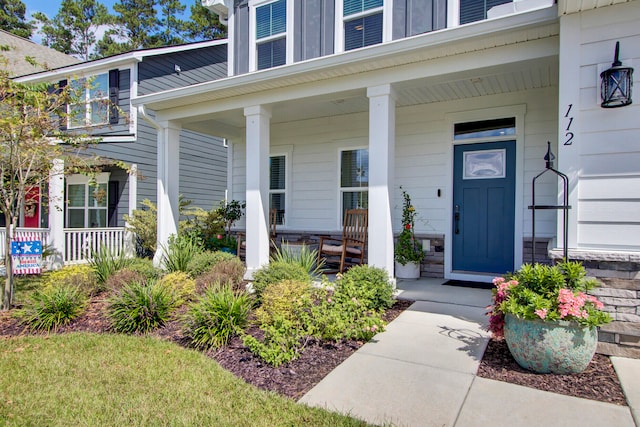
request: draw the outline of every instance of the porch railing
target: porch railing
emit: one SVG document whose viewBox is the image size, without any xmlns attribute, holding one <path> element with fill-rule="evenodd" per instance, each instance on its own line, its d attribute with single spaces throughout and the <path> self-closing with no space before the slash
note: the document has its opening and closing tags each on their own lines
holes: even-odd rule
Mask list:
<svg viewBox="0 0 640 427">
<path fill-rule="evenodd" d="M 121 254 L 132 255 L 132 240 L 131 233 L 127 231 L 125 227 L 119 228 L 65 228 L 64 232 L 65 236 L 65 243 L 64 260 L 65 264 L 74 264 L 87 262 L 90 257 L 92 252 L 97 252 L 103 244 L 111 253 L 117 256 Z"/>
<path fill-rule="evenodd" d="M 47 246 L 49 242 L 49 229 L 39 228 L 16 228 L 15 233 L 15 237 L 20 240 L 26 240 L 41 241 L 43 248 Z M 5 255 L 5 244 L 6 228 L 2 227 L 0 230 L 0 259 L 4 259 Z"/>
</svg>

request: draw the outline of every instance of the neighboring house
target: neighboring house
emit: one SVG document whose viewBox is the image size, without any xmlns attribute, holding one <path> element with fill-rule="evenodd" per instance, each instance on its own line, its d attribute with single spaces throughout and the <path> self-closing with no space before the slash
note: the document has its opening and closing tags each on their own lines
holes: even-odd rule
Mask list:
<svg viewBox="0 0 640 427">
<path fill-rule="evenodd" d="M 20 37 L 0 29 L 0 45 L 9 48 L 0 52 L 9 62 L 1 65 L 8 70 L 10 77 L 19 76 L 45 70 L 73 64 L 80 62 L 78 59 Z"/>
<path fill-rule="evenodd" d="M 268 261 L 269 248 L 267 211 L 271 208 L 279 209 L 278 236 L 339 234 L 344 209 L 357 206 L 369 207 L 368 263 L 385 269 L 393 276 L 394 237 L 401 230 L 401 187 L 410 193 L 419 215 L 415 230 L 428 251 L 422 275 L 488 282 L 494 275 L 512 271 L 531 259 L 532 215 L 532 179 L 543 169 L 548 140 L 557 158 L 556 167 L 569 176 L 568 247 L 570 258 L 584 260 L 590 272 L 606 282 L 599 294 L 617 321 L 602 336 L 613 341 L 636 345 L 640 335 L 638 297 L 640 278 L 640 108 L 637 103 L 621 108 L 600 108 L 600 72 L 611 67 L 616 41 L 621 42 L 620 59 L 624 66 L 640 65 L 640 0 L 606 2 L 551 0 L 492 1 L 468 0 L 264 0 L 234 1 L 208 0 L 204 2 L 229 22 L 229 78 L 133 98 L 133 104 L 153 110 L 164 127 L 157 144 L 167 153 L 179 150 L 178 130 L 188 129 L 228 138 L 231 163 L 229 190 L 233 199 L 246 199 L 247 265 L 250 274 Z M 548 210 L 536 212 L 536 258 L 545 261 L 563 252 L 563 212 Z M 558 205 L 562 199 L 561 188 L 553 174 L 544 174 L 536 187 L 536 205 Z M 165 241 L 177 228 L 169 207 L 175 208 L 177 196 L 162 191 L 163 211 L 159 213 L 160 241 Z M 163 183 L 176 183 L 178 174 L 168 167 L 158 179 Z"/>
<path fill-rule="evenodd" d="M 90 87 L 86 89 L 86 101 L 78 105 L 66 106 L 71 111 L 81 111 L 82 115 L 70 117 L 63 126 L 69 130 L 80 129 L 100 138 L 100 142 L 87 150 L 100 156 L 105 165 L 96 179 L 99 187 L 89 186 L 89 177 L 82 175 L 68 175 L 50 183 L 51 206 L 47 214 L 39 204 L 30 208 L 41 218 L 39 226 L 50 230 L 49 242 L 63 254 L 64 263 L 86 260 L 89 250 L 104 242 L 119 251 L 125 241 L 125 224 L 123 216 L 142 206 L 141 202 L 146 198 L 157 204 L 158 170 L 169 167 L 180 176 L 180 185 L 170 189 L 192 201 L 192 206 L 210 210 L 225 198 L 227 182 L 227 149 L 222 139 L 186 129 L 175 133 L 180 142 L 180 153 L 171 153 L 170 157 L 160 157 L 157 149 L 158 129 L 162 127 L 153 119 L 153 114 L 131 107 L 130 98 L 172 88 L 184 87 L 225 77 L 227 73 L 226 44 L 224 40 L 202 42 L 179 46 L 136 51 L 25 76 L 15 79 L 21 82 L 58 82 L 62 85 L 81 85 L 85 79 L 92 79 Z M 116 160 L 128 164 L 130 171 L 113 165 Z M 120 108 L 107 108 L 106 98 Z M 62 191 L 65 195 L 64 199 L 57 197 Z M 24 226 L 38 226 L 22 222 Z"/>
</svg>

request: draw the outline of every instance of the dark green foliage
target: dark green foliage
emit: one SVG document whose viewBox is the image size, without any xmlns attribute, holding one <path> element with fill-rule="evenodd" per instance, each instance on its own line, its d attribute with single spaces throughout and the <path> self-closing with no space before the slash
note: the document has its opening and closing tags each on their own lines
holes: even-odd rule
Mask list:
<svg viewBox="0 0 640 427">
<path fill-rule="evenodd" d="M 394 290 L 386 271 L 382 269 L 365 265 L 353 267 L 336 280 L 335 286 L 337 294 L 343 295 L 348 299 L 355 298 L 368 309 L 378 310 L 391 307 L 393 303 Z"/>
<path fill-rule="evenodd" d="M 130 262 L 123 253 L 116 256 L 105 246 L 101 245 L 98 251 L 92 253 L 91 259 L 88 261 L 94 270 L 98 283 L 102 285 L 105 284 L 108 279 L 112 274 L 121 269 L 127 267 Z"/>
<path fill-rule="evenodd" d="M 146 279 L 151 281 L 155 280 L 159 278 L 162 272 L 159 268 L 154 267 L 152 259 L 140 258 L 135 258 L 130 260 L 127 264 L 126 269 L 133 271 L 140 274 Z"/>
<path fill-rule="evenodd" d="M 317 250 L 310 250 L 307 245 L 303 245 L 299 252 L 293 253 L 288 248 L 287 244 L 285 242 L 280 248 L 276 247 L 274 253 L 271 257 L 271 262 L 276 262 L 295 263 L 299 264 L 307 270 L 311 276 L 318 276 L 322 273 L 324 266 L 324 258 L 318 265 L 318 254 Z"/>
<path fill-rule="evenodd" d="M 169 241 L 168 248 L 162 248 L 163 252 L 163 264 L 167 271 L 172 272 L 180 271 L 187 272 L 189 263 L 195 255 L 202 251 L 201 243 L 195 239 L 188 237 L 172 236 Z"/>
<path fill-rule="evenodd" d="M 86 304 L 86 297 L 76 286 L 50 286 L 40 291 L 36 291 L 31 297 L 28 306 L 18 314 L 22 322 L 26 324 L 32 329 L 48 331 L 69 323 L 80 315 L 83 311 Z"/>
<path fill-rule="evenodd" d="M 203 6 L 199 0 L 196 0 L 194 4 L 190 8 L 191 16 L 186 25 L 188 37 L 192 40 L 209 40 L 225 38 L 227 34 L 227 30 L 226 26 L 220 23 L 218 15 L 212 12 L 207 8 Z"/>
<path fill-rule="evenodd" d="M 195 347 L 200 348 L 220 347 L 226 344 L 231 337 L 239 332 L 246 324 L 247 318 L 253 303 L 251 296 L 245 293 L 235 291 L 229 286 L 222 286 L 218 289 L 209 289 L 190 309 L 184 320 L 184 333 Z"/>
<path fill-rule="evenodd" d="M 26 5 L 20 0 L 3 0 L 0 4 L 0 28 L 8 32 L 28 40 L 31 36 L 34 28 L 33 24 L 25 19 Z"/>
<path fill-rule="evenodd" d="M 243 335 L 243 344 L 249 348 L 251 352 L 257 355 L 266 362 L 276 367 L 295 359 L 298 358 L 304 347 L 305 340 L 301 329 L 293 322 L 282 317 L 275 317 L 271 323 L 262 327 L 264 334 L 263 340 L 261 341 L 252 336 L 247 334 Z"/>
<path fill-rule="evenodd" d="M 291 280 L 311 283 L 311 277 L 308 271 L 298 263 L 284 262 L 273 262 L 258 270 L 254 275 L 253 287 L 258 297 L 260 297 L 263 291 L 270 285 L 278 283 L 284 280 Z"/>
<path fill-rule="evenodd" d="M 172 292 L 165 287 L 154 284 L 149 285 L 138 282 L 134 282 L 127 285 L 108 300 L 107 314 L 111 321 L 112 327 L 116 332 L 131 333 L 145 333 L 162 326 L 167 322 L 176 304 L 176 299 Z"/>
<path fill-rule="evenodd" d="M 232 254 L 223 252 L 204 251 L 194 255 L 187 265 L 187 272 L 193 276 L 191 277 L 196 277 L 214 268 L 217 263 L 224 260 L 236 259 L 236 256 Z"/>
</svg>

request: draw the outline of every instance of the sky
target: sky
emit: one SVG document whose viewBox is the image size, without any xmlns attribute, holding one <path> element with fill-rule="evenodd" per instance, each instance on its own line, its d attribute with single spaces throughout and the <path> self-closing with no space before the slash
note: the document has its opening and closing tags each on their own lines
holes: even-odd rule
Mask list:
<svg viewBox="0 0 640 427">
<path fill-rule="evenodd" d="M 23 0 L 23 3 L 26 5 L 27 13 L 29 16 L 33 13 L 39 11 L 45 13 L 49 18 L 53 18 L 57 13 L 60 8 L 61 0 Z M 113 12 L 112 5 L 118 1 L 116 0 L 100 0 L 100 2 L 109 8 L 111 13 Z"/>
</svg>

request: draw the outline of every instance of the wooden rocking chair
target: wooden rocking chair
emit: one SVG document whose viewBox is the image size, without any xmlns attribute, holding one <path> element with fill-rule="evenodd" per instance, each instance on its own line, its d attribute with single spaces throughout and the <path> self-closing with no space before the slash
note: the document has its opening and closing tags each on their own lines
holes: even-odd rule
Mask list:
<svg viewBox="0 0 640 427">
<path fill-rule="evenodd" d="M 269 213 L 270 231 L 270 249 L 272 249 L 276 246 L 277 224 L 277 209 L 271 209 Z M 237 233 L 237 256 L 244 259 L 246 254 L 246 237 L 245 233 Z"/>
<path fill-rule="evenodd" d="M 350 209 L 345 212 L 342 239 L 337 239 L 326 236 L 321 236 L 319 241 L 318 258 L 319 264 L 324 257 L 325 264 L 331 264 L 339 265 L 335 272 L 343 273 L 347 267 L 354 265 L 363 264 L 366 247 L 368 228 L 368 211 L 365 209 Z"/>
</svg>

